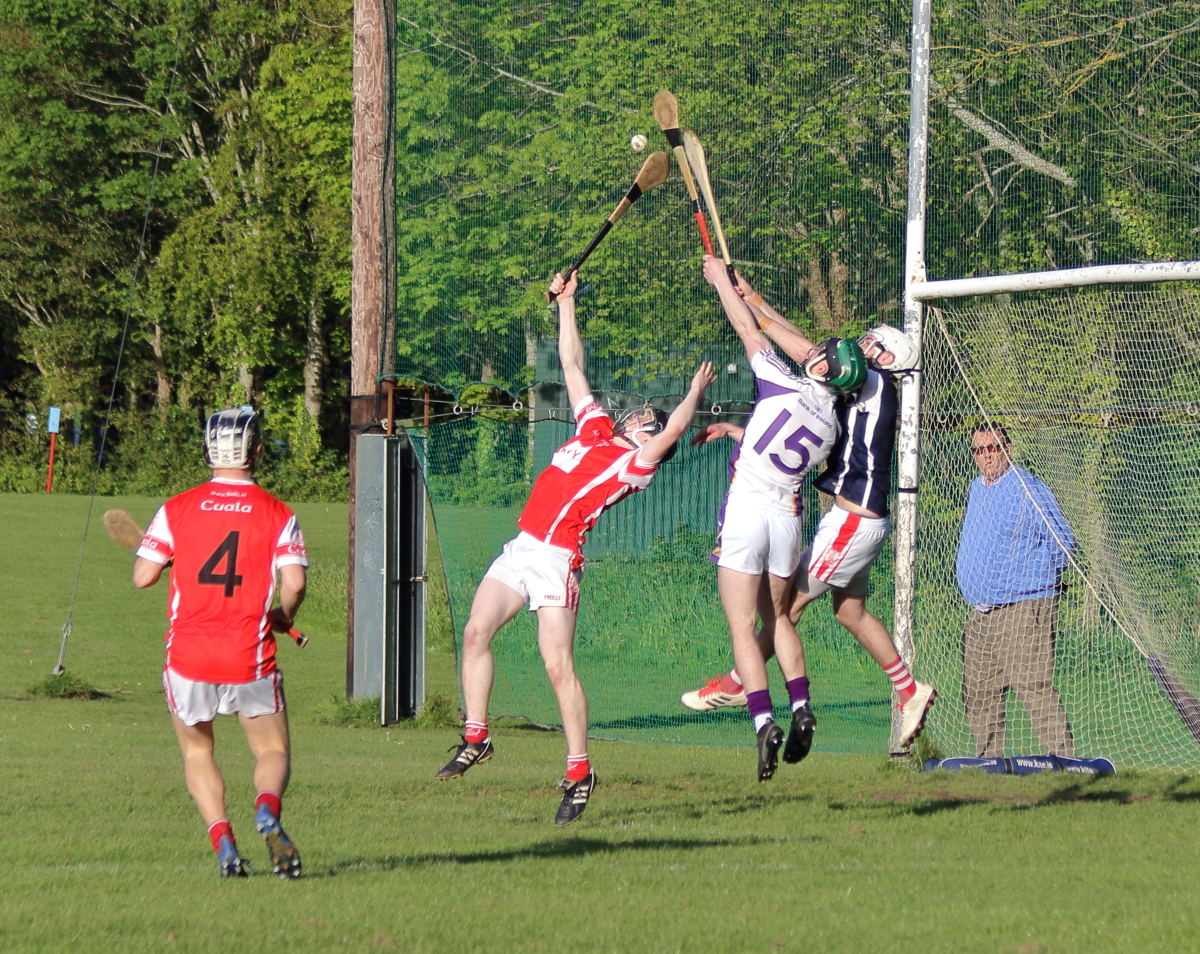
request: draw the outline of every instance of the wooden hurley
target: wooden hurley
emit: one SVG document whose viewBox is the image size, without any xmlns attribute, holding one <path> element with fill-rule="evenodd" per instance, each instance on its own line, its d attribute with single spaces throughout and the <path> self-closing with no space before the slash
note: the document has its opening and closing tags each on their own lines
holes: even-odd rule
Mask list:
<svg viewBox="0 0 1200 954">
<path fill-rule="evenodd" d="M 104 513 L 102 520 L 103 525 L 111 540 L 119 546 L 130 551 L 136 551 L 144 536 L 144 533 L 125 510 L 111 509 Z"/>
<path fill-rule="evenodd" d="M 653 111 L 656 120 L 672 148 L 676 162 L 679 167 L 693 206 L 693 210 L 705 250 L 710 255 L 715 255 L 711 239 L 679 127 L 678 110 L 678 103 L 674 94 L 667 90 L 660 90 L 654 98 Z"/>
<path fill-rule="evenodd" d="M 645 161 L 638 173 L 633 184 L 583 252 L 564 274 L 569 279 L 570 275 L 578 270 L 615 224 L 638 199 L 649 190 L 665 181 L 669 172 L 670 158 L 666 152 L 654 152 Z M 544 296 L 547 303 L 552 302 L 556 296 L 547 291 Z"/>
<path fill-rule="evenodd" d="M 705 153 L 703 147 L 695 133 L 690 129 L 683 132 L 684 149 L 711 216 L 721 250 L 721 254 L 732 282 L 738 284 L 710 182 Z"/>
</svg>

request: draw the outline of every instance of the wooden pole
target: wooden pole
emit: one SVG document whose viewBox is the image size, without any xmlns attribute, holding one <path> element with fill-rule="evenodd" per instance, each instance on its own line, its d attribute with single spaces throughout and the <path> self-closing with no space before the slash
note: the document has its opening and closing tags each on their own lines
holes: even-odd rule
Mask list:
<svg viewBox="0 0 1200 954">
<path fill-rule="evenodd" d="M 352 178 L 352 284 L 350 449 L 349 464 L 349 566 L 347 655 L 347 695 L 352 691 L 353 668 L 355 515 L 356 435 L 374 420 L 378 388 L 383 291 L 382 232 L 383 205 L 383 166 L 387 63 L 383 0 L 354 0 Z"/>
</svg>

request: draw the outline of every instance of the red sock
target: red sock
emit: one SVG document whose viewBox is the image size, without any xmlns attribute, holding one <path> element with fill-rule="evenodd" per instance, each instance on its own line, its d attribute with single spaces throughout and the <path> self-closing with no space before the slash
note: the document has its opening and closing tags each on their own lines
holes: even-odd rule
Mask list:
<svg viewBox="0 0 1200 954">
<path fill-rule="evenodd" d="M 467 720 L 465 724 L 465 739 L 467 743 L 476 744 L 484 742 L 489 736 L 487 721 L 477 721 Z"/>
<path fill-rule="evenodd" d="M 902 705 L 915 695 L 916 690 L 913 678 L 909 670 L 901 658 L 897 657 L 895 661 L 883 667 L 885 672 L 891 681 Z"/>
<path fill-rule="evenodd" d="M 236 843 L 230 823 L 226 818 L 213 823 L 208 829 L 208 833 L 213 847 L 214 852 L 219 852 L 221 838 L 227 836 Z"/>
<path fill-rule="evenodd" d="M 566 777 L 568 781 L 576 782 L 585 779 L 590 774 L 591 770 L 588 754 L 585 752 L 581 754 L 567 756 L 567 764 Z"/>
<path fill-rule="evenodd" d="M 740 693 L 744 688 L 736 668 L 721 677 L 720 688 L 723 692 L 734 694 Z"/>
<path fill-rule="evenodd" d="M 256 799 L 255 806 L 256 810 L 260 806 L 265 804 L 277 819 L 281 818 L 281 797 L 273 792 L 264 791 L 259 793 Z"/>
</svg>

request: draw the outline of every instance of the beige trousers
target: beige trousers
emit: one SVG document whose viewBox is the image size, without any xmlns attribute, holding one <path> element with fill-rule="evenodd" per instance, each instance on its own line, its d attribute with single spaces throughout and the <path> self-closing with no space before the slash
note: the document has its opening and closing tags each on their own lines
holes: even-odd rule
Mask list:
<svg viewBox="0 0 1200 954">
<path fill-rule="evenodd" d="M 989 758 L 1005 756 L 1005 690 L 1011 688 L 1022 702 L 1044 754 L 1075 757 L 1074 739 L 1059 695 L 1052 685 L 1060 599 L 1055 595 L 997 607 L 986 613 L 970 609 L 963 636 L 963 699 L 970 727 L 976 741 L 978 757 Z"/>
</svg>

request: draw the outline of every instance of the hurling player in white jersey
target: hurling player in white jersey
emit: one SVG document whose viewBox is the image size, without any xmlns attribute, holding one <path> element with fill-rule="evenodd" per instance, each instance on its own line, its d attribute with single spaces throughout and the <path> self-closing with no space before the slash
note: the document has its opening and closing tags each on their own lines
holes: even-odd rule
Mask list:
<svg viewBox="0 0 1200 954">
<path fill-rule="evenodd" d="M 584 368 L 584 350 L 576 322 L 575 301 L 577 278 L 573 272 L 568 280 L 559 273 L 548 289 L 557 297 L 559 320 L 558 350 L 567 391 L 576 420 L 576 435 L 555 453 L 549 466 L 538 476 L 518 523 L 521 533 L 506 545 L 477 588 L 463 635 L 462 677 L 466 711 L 465 734 L 454 758 L 436 774 L 439 779 L 459 778 L 476 763 L 490 759 L 494 751 L 486 721 L 495 671 L 491 643 L 497 632 L 526 606 L 538 616 L 538 645 L 559 706 L 567 744 L 567 772 L 559 786 L 565 790 L 554 822 L 561 826 L 574 821 L 583 811 L 597 782 L 587 754 L 588 706 L 585 691 L 574 669 L 573 651 L 585 536 L 603 511 L 630 494 L 649 487 L 658 466 L 670 458 L 693 419 L 700 399 L 715 379 L 711 362 L 701 362 L 686 396 L 670 415 L 649 405 L 623 412 L 615 422 L 593 397 Z"/>
<path fill-rule="evenodd" d="M 833 338 L 817 345 L 803 338 L 802 376 L 793 375 L 762 334 L 752 310 L 738 294 L 722 261 L 705 255 L 704 277 L 716 288 L 727 316 L 745 347 L 757 384 L 756 404 L 730 460 L 730 485 L 723 505 L 715 557 L 721 601 L 729 625 L 734 657 L 744 685 L 757 739 L 759 782 L 773 777 L 784 735 L 773 720 L 765 660 L 756 638 L 759 616 L 785 678 L 793 711 L 791 749 L 801 745 L 810 715 L 802 647 L 789 613 L 792 579 L 799 563 L 801 546 L 801 485 L 805 474 L 828 456 L 838 435 L 836 396 L 860 388 L 866 375 L 866 362 L 856 342 Z M 725 436 L 718 425 L 711 436 Z"/>
<path fill-rule="evenodd" d="M 920 349 L 903 331 L 883 324 L 868 331 L 858 342 L 872 367 L 861 391 L 843 404 L 839 412 L 842 433 L 828 460 L 827 470 L 814 482 L 818 489 L 834 497 L 833 505 L 824 515 L 798 569 L 788 618 L 795 624 L 809 603 L 831 590 L 835 616 L 879 664 L 894 686 L 902 715 L 900 746 L 906 750 L 919 734 L 937 694 L 932 686 L 914 680 L 884 624 L 865 608 L 871 568 L 889 534 L 888 505 L 897 406 L 896 389 L 890 375 L 917 367 Z M 803 354 L 808 340 L 739 276 L 738 293 L 749 303 L 761 328 L 793 358 Z M 747 704 L 737 668 L 700 689 L 683 695 L 682 704 L 699 711 Z M 740 440 L 740 429 L 730 425 L 712 425 L 696 436 L 693 444 L 725 435 Z M 758 642 L 766 660 L 774 653 L 769 631 L 759 631 Z"/>
</svg>

